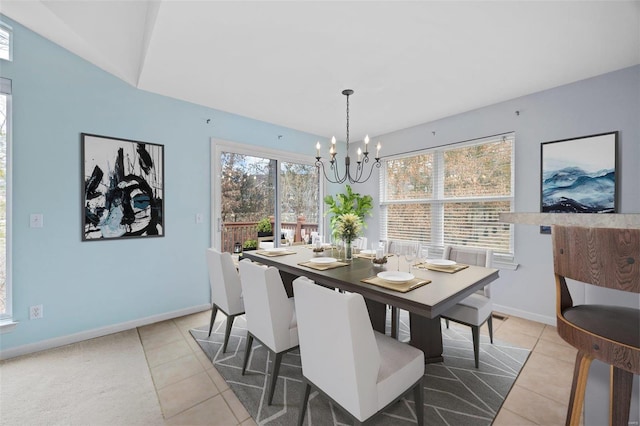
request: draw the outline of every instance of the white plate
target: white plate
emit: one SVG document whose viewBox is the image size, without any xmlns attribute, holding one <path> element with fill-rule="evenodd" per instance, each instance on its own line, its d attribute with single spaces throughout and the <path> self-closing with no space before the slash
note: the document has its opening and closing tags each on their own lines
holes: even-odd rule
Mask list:
<svg viewBox="0 0 640 426">
<path fill-rule="evenodd" d="M 337 259 L 330 257 L 318 257 L 314 258 L 310 258 L 309 262 L 319 264 L 324 264 L 333 263 L 337 261 Z"/>
<path fill-rule="evenodd" d="M 391 271 L 385 271 L 377 274 L 377 277 L 386 281 L 396 283 L 403 283 L 412 280 L 415 276 L 412 274 L 407 272 Z"/>
<path fill-rule="evenodd" d="M 365 249 L 360 251 L 360 254 L 369 255 L 375 255 L 377 251 L 369 249 Z"/>
<path fill-rule="evenodd" d="M 269 252 L 282 252 L 287 251 L 287 248 L 281 247 L 276 247 L 274 248 L 268 248 L 264 249 L 264 251 Z"/>
<path fill-rule="evenodd" d="M 452 267 L 458 264 L 454 261 L 446 259 L 429 259 L 428 258 L 427 263 L 434 266 L 445 267 Z"/>
</svg>

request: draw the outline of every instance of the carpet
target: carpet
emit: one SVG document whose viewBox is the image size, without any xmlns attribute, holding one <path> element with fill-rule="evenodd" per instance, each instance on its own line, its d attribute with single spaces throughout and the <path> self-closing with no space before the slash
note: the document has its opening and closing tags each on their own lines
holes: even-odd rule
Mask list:
<svg viewBox="0 0 640 426">
<path fill-rule="evenodd" d="M 494 345 L 489 342 L 488 336 L 481 336 L 480 369 L 474 368 L 473 347 L 470 328 L 452 323 L 449 330 L 443 324 L 444 363 L 426 364 L 424 384 L 424 417 L 426 425 L 490 425 L 495 417 L 528 357 L 531 351 L 494 339 Z M 256 422 L 261 425 L 296 425 L 303 389 L 299 351 L 293 351 L 284 355 L 272 405 L 266 405 L 267 370 L 271 361 L 265 348 L 254 340 L 252 353 L 246 375 L 241 375 L 246 333 L 246 324 L 244 316 L 236 317 L 226 353 L 222 354 L 225 320 L 221 314 L 215 324 L 211 337 L 207 337 L 208 325 L 190 331 L 194 338 L 235 393 Z M 318 393 L 312 391 L 305 420 L 306 425 L 336 425 L 351 424 L 347 416 Z M 407 399 L 401 400 L 371 421 L 373 425 L 393 425 L 416 424 L 413 397 L 409 394 Z M 408 312 L 401 311 L 400 340 L 408 340 Z"/>
</svg>

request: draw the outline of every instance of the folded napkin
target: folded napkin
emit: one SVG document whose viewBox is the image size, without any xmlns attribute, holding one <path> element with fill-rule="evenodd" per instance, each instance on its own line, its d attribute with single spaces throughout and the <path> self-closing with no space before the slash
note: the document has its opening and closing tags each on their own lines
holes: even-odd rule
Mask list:
<svg viewBox="0 0 640 426">
<path fill-rule="evenodd" d="M 457 264 L 453 266 L 442 266 L 434 265 L 426 263 L 419 263 L 413 267 L 420 269 L 425 269 L 442 272 L 450 273 L 454 273 L 469 267 L 469 265 Z"/>
<path fill-rule="evenodd" d="M 344 266 L 347 266 L 349 263 L 342 262 L 338 261 L 330 263 L 315 263 L 308 261 L 304 262 L 299 263 L 299 265 L 318 270 L 326 270 L 340 267 Z"/>
<path fill-rule="evenodd" d="M 297 252 L 287 250 L 279 251 L 273 251 L 260 250 L 256 251 L 256 254 L 263 255 L 269 257 L 280 256 L 285 255 L 294 254 Z"/>
<path fill-rule="evenodd" d="M 410 291 L 427 284 L 432 281 L 419 278 L 415 278 L 406 282 L 402 283 L 395 283 L 384 280 L 376 276 L 373 276 L 368 278 L 360 280 L 363 282 L 403 293 Z"/>
</svg>

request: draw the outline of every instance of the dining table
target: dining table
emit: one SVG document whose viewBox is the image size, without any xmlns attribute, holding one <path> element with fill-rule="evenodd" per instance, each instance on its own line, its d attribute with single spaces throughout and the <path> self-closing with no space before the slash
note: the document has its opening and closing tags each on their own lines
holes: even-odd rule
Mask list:
<svg viewBox="0 0 640 426">
<path fill-rule="evenodd" d="M 336 255 L 336 250 L 326 249 L 321 253 L 315 252 L 311 246 L 292 246 L 284 248 L 276 248 L 269 251 L 246 251 L 242 253 L 242 259 L 249 259 L 278 269 L 289 296 L 293 296 L 292 281 L 299 276 L 306 276 L 317 284 L 347 292 L 359 293 L 364 297 L 374 330 L 385 334 L 386 326 L 387 305 L 409 311 L 410 327 L 410 344 L 424 351 L 426 363 L 442 362 L 444 358 L 440 315 L 465 298 L 498 278 L 500 272 L 496 269 L 471 265 L 455 272 L 413 267 L 411 271 L 415 278 L 424 281 L 420 286 L 405 292 L 396 291 L 391 284 L 383 287 L 362 281 L 371 281 L 382 271 L 409 270 L 409 264 L 401 257 L 393 256 L 381 267 L 374 264 L 371 258 L 357 255 L 351 260 L 345 260 Z M 319 257 L 334 257 L 338 262 L 328 269 L 320 270 L 308 261 Z"/>
</svg>

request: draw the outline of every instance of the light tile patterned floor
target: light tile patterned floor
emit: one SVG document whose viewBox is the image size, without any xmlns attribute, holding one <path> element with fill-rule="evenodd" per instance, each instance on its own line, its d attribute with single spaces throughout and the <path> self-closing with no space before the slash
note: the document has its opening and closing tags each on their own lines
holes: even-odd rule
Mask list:
<svg viewBox="0 0 640 426">
<path fill-rule="evenodd" d="M 165 419 L 167 425 L 256 425 L 253 420 L 190 335 L 188 330 L 209 323 L 210 310 L 191 315 L 142 327 L 138 329 Z M 495 426 L 536 425 L 564 425 L 576 351 L 558 336 L 555 327 L 514 317 L 503 320 L 494 319 L 494 332 L 496 338 L 532 349 L 532 353 L 494 422 Z M 217 321 L 224 320 L 224 314 L 219 314 Z M 487 334 L 486 325 L 481 331 Z"/>
</svg>

